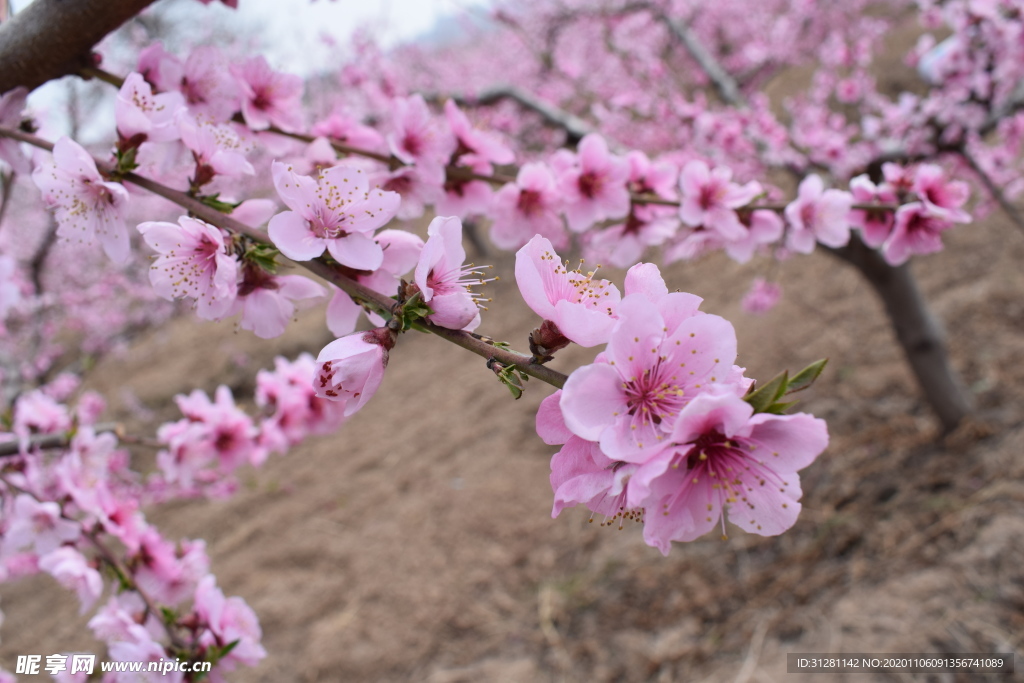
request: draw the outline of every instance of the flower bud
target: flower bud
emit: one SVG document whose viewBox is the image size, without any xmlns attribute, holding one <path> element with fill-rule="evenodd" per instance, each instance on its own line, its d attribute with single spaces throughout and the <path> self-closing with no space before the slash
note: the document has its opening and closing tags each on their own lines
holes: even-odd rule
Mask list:
<svg viewBox="0 0 1024 683">
<path fill-rule="evenodd" d="M 318 369 L 314 382 L 314 390 L 319 397 L 346 402 L 345 415 L 349 416 L 359 410 L 373 395 L 380 385 L 388 359 L 390 349 L 394 347 L 396 337 L 394 332 L 385 328 L 378 328 L 370 331 L 351 334 L 336 340 L 324 347 L 317 359 Z"/>
</svg>

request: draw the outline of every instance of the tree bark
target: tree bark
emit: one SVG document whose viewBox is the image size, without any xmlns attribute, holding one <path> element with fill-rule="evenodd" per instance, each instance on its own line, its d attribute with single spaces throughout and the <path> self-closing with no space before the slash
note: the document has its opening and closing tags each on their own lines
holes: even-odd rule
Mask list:
<svg viewBox="0 0 1024 683">
<path fill-rule="evenodd" d="M 31 90 L 48 81 L 78 72 L 83 66 L 94 66 L 91 56 L 92 48 L 109 33 L 156 0 L 35 0 L 28 7 L 0 26 L 0 94 L 22 85 Z"/>
<path fill-rule="evenodd" d="M 855 234 L 847 247 L 830 250 L 832 254 L 856 267 L 872 286 L 883 302 L 888 316 L 925 399 L 940 421 L 945 432 L 951 432 L 972 410 L 971 398 L 959 377 L 950 364 L 942 326 L 928 308 L 907 263 L 897 267 L 890 266 L 877 251 L 866 246 Z"/>
</svg>

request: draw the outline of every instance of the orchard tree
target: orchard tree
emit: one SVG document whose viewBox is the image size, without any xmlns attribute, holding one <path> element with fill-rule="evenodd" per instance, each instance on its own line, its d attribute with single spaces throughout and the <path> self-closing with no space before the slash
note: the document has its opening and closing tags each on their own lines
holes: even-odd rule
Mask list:
<svg viewBox="0 0 1024 683">
<path fill-rule="evenodd" d="M 648 251 L 670 263 L 720 249 L 739 262 L 809 253 L 820 246 L 857 267 L 880 295 L 925 395 L 945 430 L 954 428 L 971 408 L 907 264 L 911 256 L 939 251 L 944 232 L 969 221 L 967 178 L 1021 223 L 1007 196 L 1019 186 L 1024 18 L 1015 4 L 995 0 L 824 3 L 540 0 L 496 6 L 490 24 L 461 43 L 386 51 L 361 38 L 351 60 L 315 82 L 337 84 L 336 95 L 305 99 L 302 78 L 274 70 L 264 58 L 200 46 L 176 54 L 157 42 L 141 45 L 131 64 L 119 70 L 95 46 L 153 0 L 38 0 L 0 26 L 0 157 L 5 162 L 3 202 L 46 226 L 23 251 L 0 254 L 5 440 L 0 443 L 0 574 L 5 580 L 44 571 L 78 593 L 84 613 L 101 603 L 88 624 L 114 661 L 174 660 L 176 680 L 200 680 L 198 665 L 210 664 L 212 681 L 264 657 L 257 617 L 240 598 L 225 597 L 212 574 L 202 540 L 169 541 L 144 517 L 145 506 L 170 499 L 231 495 L 239 466 L 259 464 L 316 434 L 331 433 L 374 397 L 402 335 L 412 331 L 437 335 L 477 355 L 517 399 L 532 379 L 556 387 L 536 414 L 539 438 L 560 448 L 552 459 L 553 513 L 581 504 L 608 524 L 641 523 L 645 541 L 663 551 L 730 524 L 752 533 L 775 536 L 792 527 L 800 511 L 799 473 L 829 442 L 824 421 L 792 410 L 791 394 L 811 386 L 825 362 L 759 383 L 746 377 L 732 324 L 700 309 L 700 296 L 670 290 Z M 59 370 L 61 333 L 75 329 L 99 353 L 121 332 L 159 322 L 168 312 L 154 300 L 186 300 L 204 321 L 232 317 L 261 339 L 282 335 L 299 304 L 329 296 L 325 323 L 338 339 L 256 375 L 255 416 L 242 411 L 228 387 L 176 397 L 182 416 L 146 437 L 103 422 L 104 399 L 88 391 L 69 403 L 78 379 Z M 51 136 L 25 107 L 28 91 L 65 75 L 107 83 L 112 115 L 107 148 L 93 154 L 71 136 Z M 487 337 L 482 287 L 495 276 L 466 261 L 466 225 L 485 227 L 494 246 L 515 252 L 515 280 L 538 323 L 512 345 Z M 922 75 L 915 91 L 888 92 L 873 70 L 885 32 L 917 10 L 926 30 L 949 34 L 940 44 L 926 35 L 908 58 Z M 780 103 L 761 93 L 773 74 L 805 63 L 818 65 L 806 89 Z M 562 259 L 578 246 L 586 259 L 627 269 L 621 286 Z M 551 363 L 568 344 L 601 349 L 590 363 L 563 373 Z M 745 303 L 750 310 L 768 310 L 780 294 L 777 284 L 757 279 Z M 134 472 L 129 447 L 141 442 L 159 447 L 153 472 Z M 425 241 L 401 222 L 432 214 Z M 18 179 L 31 178 L 32 200 L 11 191 Z M 287 264 L 318 278 L 282 273 Z"/>
</svg>

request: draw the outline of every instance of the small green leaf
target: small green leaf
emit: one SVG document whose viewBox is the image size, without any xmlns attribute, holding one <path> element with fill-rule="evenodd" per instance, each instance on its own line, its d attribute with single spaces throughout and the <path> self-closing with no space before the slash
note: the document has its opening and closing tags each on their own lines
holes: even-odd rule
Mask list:
<svg viewBox="0 0 1024 683">
<path fill-rule="evenodd" d="M 517 386 L 511 382 L 507 380 L 502 381 L 512 394 L 515 400 L 518 400 L 523 394 L 523 389 L 521 386 Z"/>
<path fill-rule="evenodd" d="M 771 405 L 773 404 L 785 393 L 788 382 L 788 372 L 785 371 L 766 384 L 751 391 L 743 398 L 753 406 L 755 413 L 766 412 Z"/>
<path fill-rule="evenodd" d="M 219 193 L 197 197 L 198 200 L 204 204 L 222 213 L 229 214 L 241 204 L 237 203 L 227 202 L 219 200 Z"/>
<path fill-rule="evenodd" d="M 278 265 L 276 260 L 280 253 L 277 249 L 268 245 L 260 244 L 251 244 L 246 250 L 243 255 L 243 259 L 253 263 L 263 270 L 276 275 Z"/>
<path fill-rule="evenodd" d="M 774 403 L 763 412 L 771 414 L 783 415 L 787 413 L 788 409 L 797 404 L 799 401 L 791 401 L 787 402 L 778 402 Z"/>
<path fill-rule="evenodd" d="M 172 609 L 165 606 L 161 606 L 160 609 L 162 619 L 164 624 L 169 625 L 173 625 L 177 620 L 177 616 L 176 612 Z"/>
<path fill-rule="evenodd" d="M 501 381 L 507 386 L 514 397 L 517 400 L 523 395 L 523 388 L 519 373 L 513 365 L 502 369 L 498 374 Z"/>
<path fill-rule="evenodd" d="M 418 321 L 423 320 L 434 313 L 432 308 L 421 300 L 413 298 L 403 306 L 400 314 L 403 322 L 402 329 L 404 331 L 411 329 Z"/>
<path fill-rule="evenodd" d="M 809 365 L 797 373 L 788 383 L 786 394 L 804 390 L 812 385 L 820 375 L 826 366 L 828 359 L 821 359 Z"/>
<path fill-rule="evenodd" d="M 210 660 L 215 664 L 229 654 L 239 643 L 241 639 L 237 639 L 218 649 L 215 660 Z"/>
<path fill-rule="evenodd" d="M 120 177 L 127 173 L 134 171 L 138 166 L 136 158 L 138 147 L 134 146 L 125 151 L 116 150 L 115 155 L 116 162 L 114 172 L 117 177 Z"/>
<path fill-rule="evenodd" d="M 495 373 L 501 383 L 505 385 L 517 400 L 522 396 L 524 388 L 522 383 L 530 378 L 526 374 L 513 365 L 506 365 L 492 358 L 487 362 L 487 367 Z"/>
</svg>

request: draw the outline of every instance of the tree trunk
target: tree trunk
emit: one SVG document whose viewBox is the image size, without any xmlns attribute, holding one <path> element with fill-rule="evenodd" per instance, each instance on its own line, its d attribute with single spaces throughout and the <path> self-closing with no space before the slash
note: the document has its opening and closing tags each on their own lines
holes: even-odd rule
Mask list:
<svg viewBox="0 0 1024 683">
<path fill-rule="evenodd" d="M 939 419 L 945 432 L 951 432 L 972 410 L 971 399 L 962 382 L 950 364 L 942 326 L 927 307 L 907 263 L 897 267 L 890 266 L 877 251 L 866 246 L 855 234 L 847 247 L 829 250 L 836 256 L 856 267 L 872 286 L 883 301 L 885 309 L 925 399 Z"/>
<path fill-rule="evenodd" d="M 22 85 L 31 90 L 48 81 L 79 72 L 82 67 L 95 65 L 90 58 L 93 47 L 108 34 L 153 2 L 155 0 L 37 0 L 0 26 L 0 94 Z"/>
</svg>

